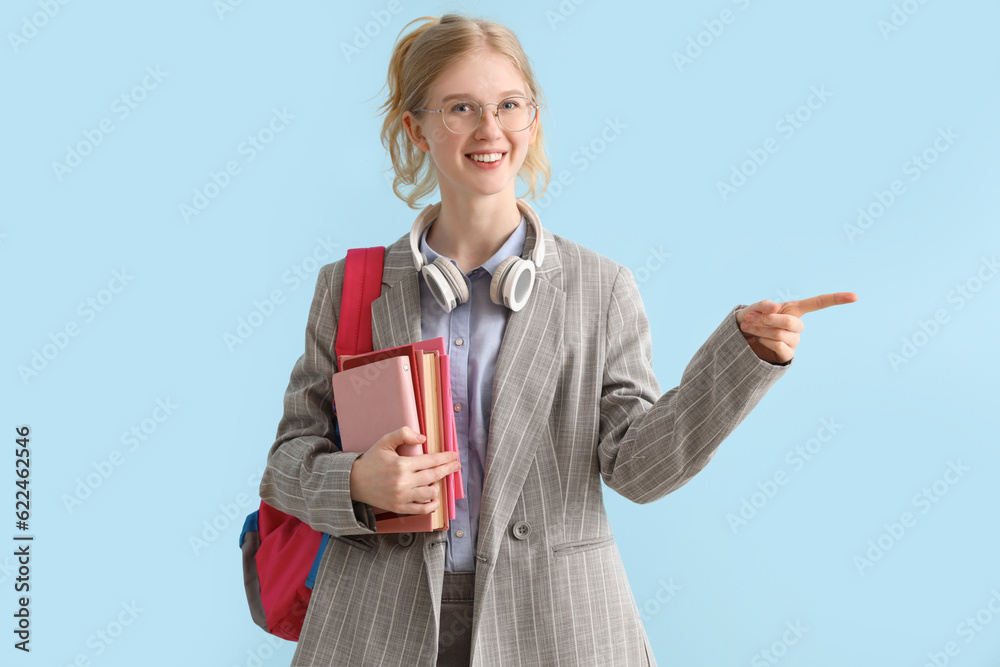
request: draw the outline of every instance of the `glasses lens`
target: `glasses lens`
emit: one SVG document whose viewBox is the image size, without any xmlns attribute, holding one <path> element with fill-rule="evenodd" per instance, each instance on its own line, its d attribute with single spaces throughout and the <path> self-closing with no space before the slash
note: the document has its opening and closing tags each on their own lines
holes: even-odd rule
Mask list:
<svg viewBox="0 0 1000 667">
<path fill-rule="evenodd" d="M 444 110 L 443 119 L 445 124 L 450 131 L 460 134 L 465 134 L 474 131 L 479 123 L 481 112 L 480 106 L 475 101 L 467 100 L 458 100 L 448 103 Z"/>
<path fill-rule="evenodd" d="M 527 129 L 530 125 L 533 119 L 535 110 L 527 98 L 517 97 L 512 97 L 500 102 L 498 106 L 498 116 L 502 125 L 509 130 L 514 131 L 521 131 Z"/>
<path fill-rule="evenodd" d="M 453 132 L 460 134 L 472 133 L 478 127 L 481 117 L 481 108 L 477 102 L 470 100 L 458 100 L 448 104 L 443 113 L 443 120 L 447 128 Z M 497 113 L 501 125 L 509 131 L 522 131 L 529 127 L 534 118 L 535 110 L 529 99 L 520 97 L 512 97 L 504 100 L 497 105 Z"/>
</svg>

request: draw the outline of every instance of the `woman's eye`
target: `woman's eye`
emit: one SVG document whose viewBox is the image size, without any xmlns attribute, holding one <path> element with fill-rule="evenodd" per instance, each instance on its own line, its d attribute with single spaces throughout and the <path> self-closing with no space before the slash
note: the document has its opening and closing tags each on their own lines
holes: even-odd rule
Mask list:
<svg viewBox="0 0 1000 667">
<path fill-rule="evenodd" d="M 467 103 L 457 103 L 451 107 L 451 111 L 457 113 L 466 113 L 471 111 L 471 106 Z"/>
<path fill-rule="evenodd" d="M 501 103 L 502 108 L 509 110 L 516 109 L 520 107 L 521 105 L 519 101 L 510 99 L 512 100 L 506 100 Z"/>
</svg>

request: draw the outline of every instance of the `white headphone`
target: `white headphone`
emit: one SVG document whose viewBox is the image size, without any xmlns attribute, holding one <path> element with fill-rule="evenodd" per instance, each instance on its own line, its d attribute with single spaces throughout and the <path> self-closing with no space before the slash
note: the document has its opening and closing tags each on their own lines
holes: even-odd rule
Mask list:
<svg viewBox="0 0 1000 667">
<path fill-rule="evenodd" d="M 516 198 L 516 204 L 535 232 L 535 244 L 528 261 L 516 255 L 506 258 L 495 271 L 490 286 L 490 297 L 494 303 L 507 307 L 516 313 L 525 305 L 532 290 L 536 268 L 540 268 L 544 255 L 544 242 L 541 224 L 536 212 L 525 202 Z M 435 220 L 441 208 L 441 202 L 427 206 L 418 216 L 411 230 L 409 239 L 415 267 L 423 276 L 434 298 L 445 312 L 451 312 L 458 304 L 465 303 L 469 297 L 469 292 L 462 273 L 452 262 L 440 255 L 433 263 L 428 263 L 426 255 L 419 251 L 418 243 L 423 230 Z"/>
</svg>

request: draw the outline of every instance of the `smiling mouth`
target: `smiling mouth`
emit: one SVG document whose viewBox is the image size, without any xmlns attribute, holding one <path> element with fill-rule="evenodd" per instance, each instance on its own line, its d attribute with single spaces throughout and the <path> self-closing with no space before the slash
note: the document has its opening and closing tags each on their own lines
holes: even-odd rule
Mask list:
<svg viewBox="0 0 1000 667">
<path fill-rule="evenodd" d="M 506 153 L 507 152 L 493 152 L 495 153 L 475 154 L 464 154 L 467 158 L 475 162 L 486 164 L 491 164 L 502 160 Z"/>
</svg>

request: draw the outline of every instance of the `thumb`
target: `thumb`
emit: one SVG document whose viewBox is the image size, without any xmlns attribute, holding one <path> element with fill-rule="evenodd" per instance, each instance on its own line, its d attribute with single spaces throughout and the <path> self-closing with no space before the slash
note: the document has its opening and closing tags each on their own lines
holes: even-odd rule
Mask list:
<svg viewBox="0 0 1000 667">
<path fill-rule="evenodd" d="M 769 315 L 780 311 L 781 304 L 765 299 L 748 306 L 737 311 L 737 323 L 741 325 L 747 313 L 750 312 L 758 313 L 762 315 Z"/>
<path fill-rule="evenodd" d="M 779 312 L 782 304 L 765 299 L 759 302 L 758 302 L 756 310 L 765 315 Z"/>
<path fill-rule="evenodd" d="M 394 451 L 400 446 L 404 444 L 419 444 L 425 441 L 426 437 L 408 426 L 404 426 L 385 435 L 377 442 L 375 446 L 388 450 Z"/>
</svg>

